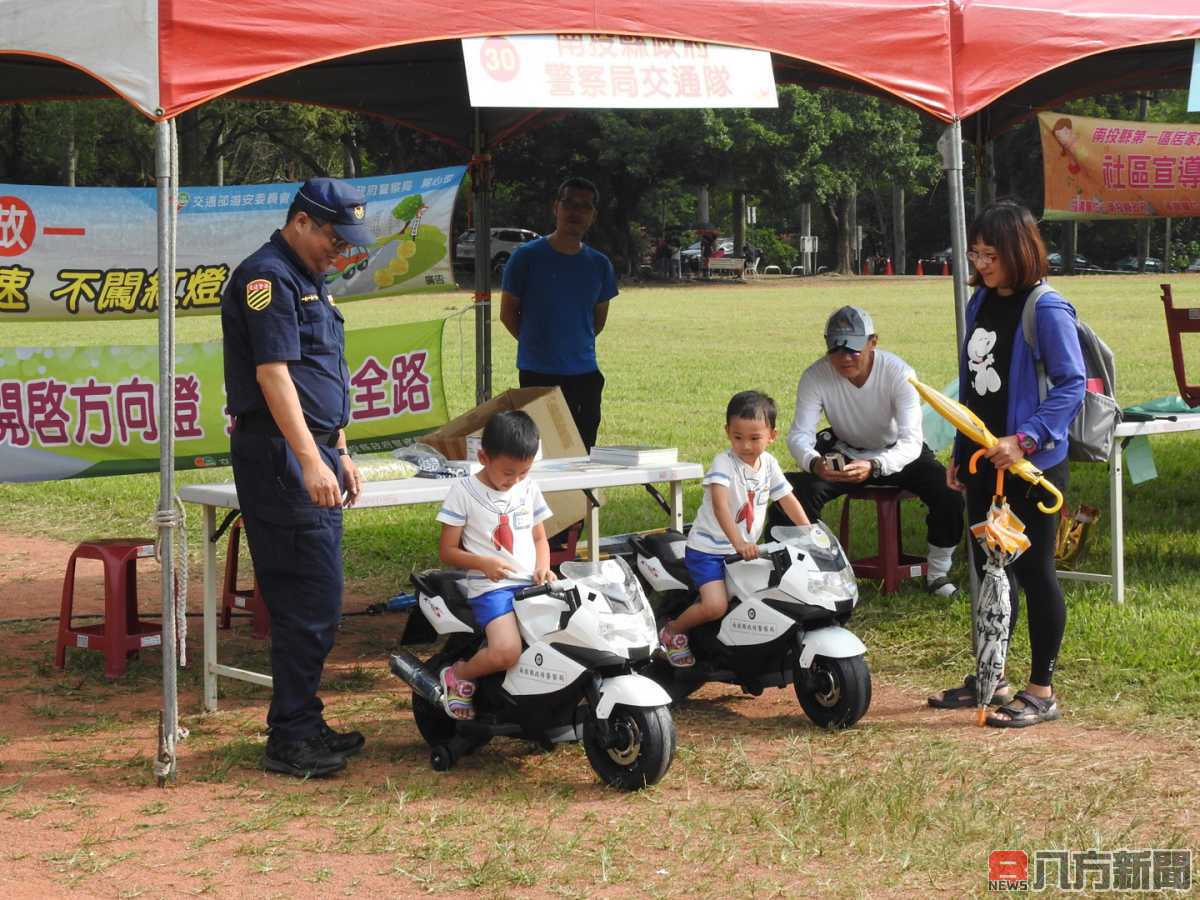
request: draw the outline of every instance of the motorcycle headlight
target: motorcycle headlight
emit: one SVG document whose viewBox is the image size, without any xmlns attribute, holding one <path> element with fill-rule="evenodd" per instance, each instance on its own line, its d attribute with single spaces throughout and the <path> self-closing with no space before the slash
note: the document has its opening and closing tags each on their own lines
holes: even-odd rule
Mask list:
<svg viewBox="0 0 1200 900">
<path fill-rule="evenodd" d="M 809 590 L 816 599 L 827 601 L 840 601 L 857 598 L 857 584 L 852 575 L 850 569 L 844 569 L 837 572 L 828 572 L 814 573 L 810 575 L 808 584 Z"/>
</svg>

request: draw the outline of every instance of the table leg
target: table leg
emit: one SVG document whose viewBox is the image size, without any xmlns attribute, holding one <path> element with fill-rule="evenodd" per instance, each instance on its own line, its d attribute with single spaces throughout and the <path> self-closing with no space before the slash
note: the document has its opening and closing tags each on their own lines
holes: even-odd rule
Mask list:
<svg viewBox="0 0 1200 900">
<path fill-rule="evenodd" d="M 1113 601 L 1118 604 L 1124 603 L 1123 494 L 1123 441 L 1115 438 L 1110 457 L 1110 508 L 1112 591 Z"/>
<path fill-rule="evenodd" d="M 671 513 L 671 527 L 682 534 L 684 522 L 683 485 L 681 481 L 672 481 L 670 485 L 671 497 L 670 501 Z"/>
<path fill-rule="evenodd" d="M 592 562 L 598 562 L 600 558 L 600 537 L 599 514 L 599 505 L 589 496 L 587 500 L 587 534 L 588 560 Z"/>
<path fill-rule="evenodd" d="M 212 539 L 215 529 L 216 508 L 207 504 L 202 507 L 203 527 L 203 703 L 205 711 L 214 713 L 217 709 L 217 675 L 215 670 L 217 663 L 217 582 L 216 546 Z"/>
</svg>

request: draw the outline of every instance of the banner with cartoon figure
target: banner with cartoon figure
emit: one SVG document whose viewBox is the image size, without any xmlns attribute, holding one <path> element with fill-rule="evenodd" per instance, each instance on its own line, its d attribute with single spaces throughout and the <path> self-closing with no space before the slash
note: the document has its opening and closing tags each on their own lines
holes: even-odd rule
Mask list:
<svg viewBox="0 0 1200 900">
<path fill-rule="evenodd" d="M 1200 125 L 1119 121 L 1045 112 L 1038 114 L 1043 155 L 1045 191 L 1044 218 L 1051 219 L 1138 219 L 1161 217 L 1184 217 L 1200 215 Z"/>
<path fill-rule="evenodd" d="M 101 320 L 156 315 L 159 299 L 154 188 L 78 188 L 0 185 L 0 320 L 77 319 Z M 332 293 L 339 301 L 443 289 L 452 285 L 448 236 L 455 201 L 465 166 L 349 180 L 366 195 L 365 222 L 376 238 L 369 246 L 348 247 L 325 277 Z M 234 268 L 282 226 L 298 183 L 181 188 L 179 201 L 177 263 L 172 289 L 179 314 L 218 313 L 221 294 Z"/>
<path fill-rule="evenodd" d="M 158 347 L 136 346 L 0 348 L 0 482 L 22 482 L 154 471 L 159 468 Z M 448 420 L 441 368 L 441 352 L 444 320 L 347 331 L 346 356 L 350 374 L 350 420 L 346 436 L 352 449 L 367 451 L 392 449 L 408 437 L 437 428 Z M 178 344 L 174 390 L 174 426 L 177 468 L 186 469 L 228 465 L 230 419 L 226 412 L 221 342 Z"/>
</svg>

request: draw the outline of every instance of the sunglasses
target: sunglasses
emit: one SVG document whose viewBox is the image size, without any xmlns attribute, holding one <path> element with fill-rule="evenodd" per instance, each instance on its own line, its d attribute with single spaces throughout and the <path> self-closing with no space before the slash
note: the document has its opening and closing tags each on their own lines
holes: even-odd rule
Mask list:
<svg viewBox="0 0 1200 900">
<path fill-rule="evenodd" d="M 846 354 L 854 358 L 861 356 L 862 352 L 861 350 L 853 350 L 847 347 L 843 346 L 841 347 L 835 347 L 828 350 L 827 354 L 831 356 L 841 353 Z"/>
</svg>

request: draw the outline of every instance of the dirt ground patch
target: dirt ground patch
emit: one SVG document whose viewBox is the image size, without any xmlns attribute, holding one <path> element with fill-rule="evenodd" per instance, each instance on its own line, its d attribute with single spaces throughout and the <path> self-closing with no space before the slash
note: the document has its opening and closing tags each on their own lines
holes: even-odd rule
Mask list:
<svg viewBox="0 0 1200 900">
<path fill-rule="evenodd" d="M 970 714 L 931 711 L 918 693 L 876 680 L 872 705 L 861 725 L 842 733 L 821 732 L 806 722 L 789 690 L 749 697 L 723 686 L 709 686 L 674 711 L 680 753 L 658 788 L 628 796 L 602 787 L 575 746 L 544 752 L 519 741 L 497 740 L 447 774 L 434 774 L 409 712 L 408 693 L 386 670 L 386 651 L 396 644 L 405 617 L 355 615 L 376 598 L 352 595 L 323 690 L 331 723 L 363 729 L 369 747 L 339 779 L 301 783 L 259 771 L 266 690 L 222 681 L 219 713 L 199 714 L 200 619 L 191 619 L 188 670 L 180 674 L 180 710 L 191 735 L 180 745 L 178 782 L 158 789 L 151 770 L 162 657 L 148 650 L 117 683 L 106 682 L 99 654 L 70 650 L 65 673 L 51 666 L 62 577 L 69 544 L 8 536 L 0 544 L 0 588 L 5 611 L 0 659 L 0 819 L 4 820 L 0 897 L 163 897 L 202 893 L 225 897 L 394 896 L 714 896 L 956 896 L 986 892 L 986 851 L 1051 839 L 1123 847 L 1200 846 L 1200 739 L 1170 728 L 1123 730 L 1066 719 L 1020 733 L 973 727 Z M 251 639 L 244 621 L 221 636 L 221 660 L 265 670 L 265 644 Z M 99 566 L 80 577 L 81 611 L 99 609 Z M 157 606 L 157 582 L 149 576 L 142 583 L 143 609 Z M 198 612 L 199 579 L 193 579 L 190 605 Z M 988 773 L 1012 773 L 1010 786 Z"/>
</svg>

